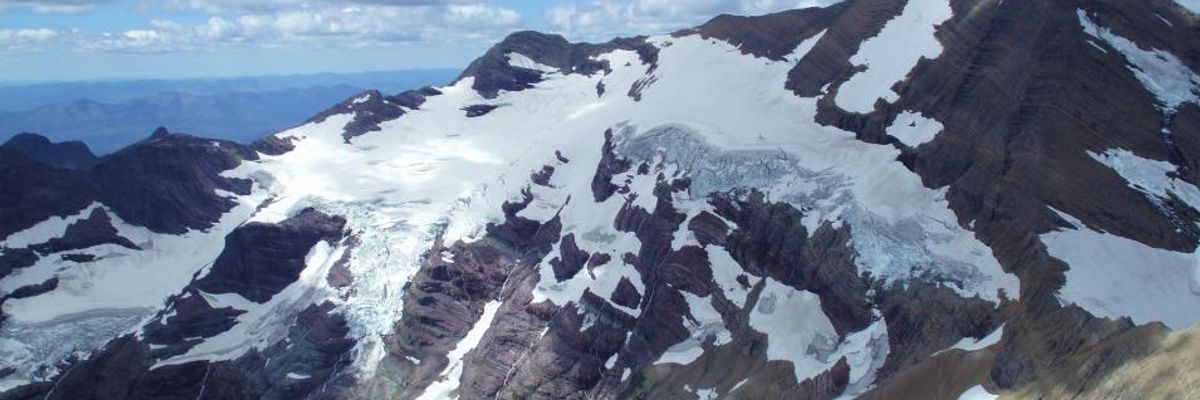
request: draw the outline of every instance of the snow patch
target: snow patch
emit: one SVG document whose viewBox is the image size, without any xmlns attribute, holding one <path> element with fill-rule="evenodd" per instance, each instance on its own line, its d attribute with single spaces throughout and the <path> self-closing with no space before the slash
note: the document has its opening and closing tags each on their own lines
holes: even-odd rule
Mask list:
<svg viewBox="0 0 1200 400">
<path fill-rule="evenodd" d="M 31 245 L 42 243 L 54 238 L 61 238 L 65 233 L 67 227 L 76 222 L 89 216 L 94 209 L 102 205 L 95 202 L 76 213 L 65 216 L 53 216 L 31 227 L 21 231 L 12 233 L 0 242 L 0 247 L 19 248 L 27 247 Z"/>
<path fill-rule="evenodd" d="M 1040 236 L 1050 255 L 1066 262 L 1071 267 L 1066 272 L 1066 282 L 1059 294 L 1060 301 L 1075 304 L 1098 316 L 1111 318 L 1130 317 L 1137 325 L 1160 320 L 1172 329 L 1184 329 L 1200 321 L 1200 285 L 1197 280 L 1197 254 L 1183 253 L 1149 247 L 1139 242 L 1118 236 L 1089 229 L 1080 221 L 1068 214 L 1054 210 L 1061 217 L 1076 228 L 1050 232 Z"/>
<path fill-rule="evenodd" d="M 897 139 L 904 144 L 910 147 L 915 148 L 934 139 L 944 128 L 943 124 L 936 120 L 925 117 L 919 113 L 914 112 L 904 111 L 899 114 L 891 125 L 886 130 L 887 134 Z"/>
<path fill-rule="evenodd" d="M 1125 149 L 1110 149 L 1103 153 L 1087 152 L 1091 157 L 1112 169 L 1128 182 L 1129 186 L 1142 192 L 1156 202 L 1168 198 L 1172 193 L 1194 208 L 1200 209 L 1200 191 L 1197 187 L 1171 176 L 1177 172 L 1176 166 L 1168 162 L 1147 159 L 1140 157 Z"/>
<path fill-rule="evenodd" d="M 463 370 L 464 358 L 469 352 L 476 348 L 491 325 L 502 303 L 496 299 L 485 304 L 483 313 L 480 318 L 472 327 L 464 337 L 447 355 L 451 364 L 440 374 L 439 378 L 427 387 L 418 400 L 457 399 L 458 395 L 453 392 L 458 389 Z"/>
<path fill-rule="evenodd" d="M 797 382 L 801 382 L 819 374 L 832 366 L 836 359 L 829 361 L 829 355 L 833 353 L 838 341 L 838 336 L 827 316 L 822 311 L 819 296 L 808 291 L 799 291 L 766 277 L 766 282 L 754 311 L 750 313 L 750 327 L 768 336 L 767 356 L 769 360 L 784 360 L 792 363 Z"/>
<path fill-rule="evenodd" d="M 183 354 L 159 362 L 154 367 L 181 364 L 199 360 L 231 360 L 241 356 L 252 349 L 263 349 L 285 338 L 295 316 L 314 303 L 329 296 L 331 290 L 324 282 L 330 268 L 341 258 L 346 248 L 320 241 L 311 249 L 306 257 L 305 267 L 297 280 L 262 304 L 253 302 L 236 293 L 214 294 L 200 292 L 208 304 L 215 309 L 228 307 L 246 312 L 236 317 L 237 323 L 227 331 L 206 339 Z"/>
<path fill-rule="evenodd" d="M 825 29 L 815 35 L 804 40 L 796 47 L 792 53 L 784 58 L 790 62 L 798 62 L 810 52 L 823 37 L 827 33 L 827 29 Z"/>
<path fill-rule="evenodd" d="M 958 349 L 970 352 L 980 350 L 996 344 L 1002 339 L 1004 325 L 1001 326 L 981 339 L 977 339 L 970 337 L 963 338 L 954 345 L 947 349 L 939 351 L 934 353 L 934 356 L 946 351 L 953 349 Z"/>
<path fill-rule="evenodd" d="M 516 52 L 510 52 L 506 54 L 508 64 L 514 67 L 528 69 L 548 73 L 552 73 L 559 72 L 557 68 L 545 65 L 533 60 L 527 56 Z"/>
<path fill-rule="evenodd" d="M 1200 320 L 1200 252 L 1183 253 L 1149 247 L 1139 242 L 1118 236 L 1091 230 L 1076 218 L 1060 211 L 1053 210 L 1076 228 L 1051 232 L 1041 236 L 1051 255 L 1068 263 L 1071 267 L 1066 273 L 1066 282 L 1058 297 L 1063 301 L 1074 303 L 1097 315 L 1114 318 L 1128 316 L 1137 323 L 1161 321 L 1174 329 L 1183 329 Z M 1129 186 L 1143 193 L 1149 201 L 1159 205 L 1173 194 L 1193 208 L 1200 208 L 1200 189 L 1172 176 L 1178 169 L 1169 162 L 1145 159 L 1123 149 L 1111 149 L 1102 153 L 1088 152 L 1090 156 L 1112 169 L 1128 182 Z"/>
<path fill-rule="evenodd" d="M 1200 76 L 1193 72 L 1176 56 L 1166 51 L 1155 49 L 1144 50 L 1137 43 L 1116 34 L 1107 28 L 1100 26 L 1090 19 L 1085 11 L 1081 9 L 1077 11 L 1080 23 L 1086 33 L 1105 42 L 1123 55 L 1130 64 L 1128 68 L 1159 101 L 1165 114 L 1173 114 L 1181 103 L 1189 102 L 1200 104 Z"/>
<path fill-rule="evenodd" d="M 294 372 L 290 372 L 285 376 L 289 379 L 296 380 L 303 380 L 310 379 L 312 375 L 301 373 Z"/>
<path fill-rule="evenodd" d="M 1177 4 L 1185 8 L 1193 13 L 1200 14 L 1200 0 L 1175 0 Z"/>
<path fill-rule="evenodd" d="M 133 332 L 156 313 L 168 297 L 175 294 L 191 280 L 194 274 L 208 267 L 223 249 L 225 236 L 245 220 L 266 197 L 257 192 L 248 196 L 234 197 L 237 206 L 206 231 L 191 230 L 181 235 L 160 234 L 126 222 L 105 207 L 119 235 L 133 241 L 141 251 L 110 244 L 95 246 L 78 252 L 96 256 L 94 261 L 80 264 L 53 257 L 42 257 L 33 266 L 22 269 L 0 281 L 0 292 L 9 292 L 24 285 L 40 283 L 52 277 L 59 277 L 59 284 L 56 290 L 34 297 L 5 301 L 3 311 L 9 318 L 0 330 L 0 339 L 14 351 L 0 352 L 0 364 L 17 366 L 17 372 L 0 380 L 0 385 L 17 384 L 50 377 L 37 372 L 38 368 L 77 353 L 86 355 L 120 335 Z M 91 210 L 104 205 L 95 203 L 79 213 L 65 218 L 55 217 L 9 239 L 9 243 L 34 244 L 62 235 L 68 225 L 90 214 Z M 227 171 L 227 176 L 233 176 L 237 171 Z"/>
<path fill-rule="evenodd" d="M 890 90 L 894 84 L 904 79 L 922 58 L 933 59 L 939 56 L 944 49 L 934 35 L 936 27 L 954 15 L 948 0 L 909 0 L 901 14 L 887 23 L 878 35 L 863 42 L 858 51 L 850 60 L 851 65 L 865 66 L 866 70 L 855 74 L 839 88 L 834 102 L 844 110 L 863 114 L 873 112 L 876 101 L 881 98 L 890 103 L 898 100 L 898 94 Z"/>
<path fill-rule="evenodd" d="M 958 400 L 994 400 L 1000 397 L 990 393 L 980 385 L 976 385 L 963 392 L 958 398 Z"/>
<path fill-rule="evenodd" d="M 713 346 L 719 346 L 727 343 L 732 340 L 731 332 L 725 327 L 723 319 L 713 306 L 711 296 L 702 297 L 686 292 L 681 292 L 689 307 L 691 318 L 684 318 L 684 324 L 691 333 L 687 339 L 668 348 L 654 364 L 674 363 L 684 365 L 690 364 L 702 355 L 704 351 L 702 345 L 710 340 Z"/>
<path fill-rule="evenodd" d="M 717 246 L 707 246 L 705 249 L 708 255 L 714 279 L 717 284 L 724 292 L 725 297 L 740 308 L 744 307 L 750 291 L 737 281 L 737 277 L 745 273 L 743 269 L 732 257 L 725 248 Z"/>
</svg>

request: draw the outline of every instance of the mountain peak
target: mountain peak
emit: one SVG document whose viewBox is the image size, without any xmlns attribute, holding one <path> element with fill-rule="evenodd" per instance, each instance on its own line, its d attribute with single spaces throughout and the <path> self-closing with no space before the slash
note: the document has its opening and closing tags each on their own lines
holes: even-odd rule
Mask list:
<svg viewBox="0 0 1200 400">
<path fill-rule="evenodd" d="M 637 51 L 644 62 L 652 63 L 658 50 L 644 41 L 646 37 L 619 38 L 603 44 L 583 43 L 571 43 L 560 35 L 529 31 L 520 31 L 509 35 L 468 66 L 458 80 L 470 77 L 475 78 L 471 87 L 486 98 L 495 98 L 502 91 L 519 91 L 527 89 L 542 81 L 544 75 L 551 73 L 592 75 L 598 72 L 611 70 L 606 62 L 593 59 L 596 55 L 620 49 Z"/>
<path fill-rule="evenodd" d="M 168 136 L 170 132 L 167 128 L 160 126 L 153 131 L 150 137 L 153 138 L 160 138 Z"/>
<path fill-rule="evenodd" d="M 74 169 L 85 168 L 95 163 L 97 158 L 83 142 L 75 141 L 54 142 L 40 134 L 25 132 L 14 136 L 4 143 L 4 147 L 21 153 L 37 161 L 61 168 Z"/>
</svg>

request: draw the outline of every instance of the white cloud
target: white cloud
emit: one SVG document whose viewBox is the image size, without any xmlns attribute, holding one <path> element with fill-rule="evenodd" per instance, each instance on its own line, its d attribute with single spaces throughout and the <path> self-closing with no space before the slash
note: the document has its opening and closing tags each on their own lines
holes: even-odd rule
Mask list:
<svg viewBox="0 0 1200 400">
<path fill-rule="evenodd" d="M 696 26 L 721 13 L 744 15 L 755 15 L 797 8 L 828 5 L 840 2 L 840 0 L 628 0 L 624 1 L 610 0 L 594 0 L 588 4 L 555 6 L 546 10 L 545 18 L 552 29 L 574 39 L 587 40 L 606 40 L 615 36 L 663 33 Z"/>
<path fill-rule="evenodd" d="M 113 2 L 110 0 L 0 0 L 0 11 L 16 8 L 26 8 L 41 13 L 80 13 L 90 11 L 97 6 Z"/>
<path fill-rule="evenodd" d="M 470 43 L 489 44 L 524 26 L 523 18 L 517 11 L 479 0 L 162 0 L 140 0 L 136 8 L 151 11 L 160 18 L 141 25 L 107 32 L 37 29 L 0 31 L 0 50 L 8 52 L 37 51 L 52 45 L 92 52 L 149 53 L 215 51 L 237 48 L 363 48 L 413 44 Z M 545 10 L 544 17 L 551 29 L 575 40 L 604 41 L 616 36 L 663 33 L 698 25 L 720 13 L 759 14 L 787 9 L 835 3 L 839 0 L 587 0 L 585 4 L 555 6 Z M 15 7 L 68 10 L 86 10 L 113 0 L 0 0 L 0 10 Z M 173 11 L 208 14 L 207 20 L 200 22 L 182 22 L 172 19 Z"/>
<path fill-rule="evenodd" d="M 153 20 L 147 26 L 124 31 L 77 37 L 76 43 L 84 50 L 110 52 L 168 52 L 213 50 L 239 46 L 274 48 L 287 47 L 326 47 L 361 48 L 420 42 L 429 43 L 475 41 L 490 41 L 520 27 L 523 21 L 515 10 L 483 4 L 458 4 L 454 2 L 440 2 L 453 4 L 415 4 L 431 2 L 406 1 L 400 2 L 360 1 L 335 4 L 310 4 L 300 7 L 277 7 L 273 10 L 263 9 L 210 17 L 205 23 L 184 24 L 168 20 Z M 189 0 L 188 7 L 212 7 L 216 9 L 231 9 L 238 1 L 209 1 Z M 292 0 L 270 0 L 251 7 L 286 3 Z"/>
<path fill-rule="evenodd" d="M 35 51 L 39 50 L 41 45 L 57 39 L 62 35 L 60 32 L 50 29 L 41 28 L 37 29 L 0 29 L 0 51 L 7 52 L 22 52 Z"/>
<path fill-rule="evenodd" d="M 405 6 L 428 6 L 476 3 L 480 0 L 139 0 L 139 7 L 182 11 L 180 10 L 200 11 L 215 14 L 235 13 L 233 14 L 266 13 L 312 7 L 331 6 L 344 6 L 367 5 L 404 7 Z"/>
</svg>

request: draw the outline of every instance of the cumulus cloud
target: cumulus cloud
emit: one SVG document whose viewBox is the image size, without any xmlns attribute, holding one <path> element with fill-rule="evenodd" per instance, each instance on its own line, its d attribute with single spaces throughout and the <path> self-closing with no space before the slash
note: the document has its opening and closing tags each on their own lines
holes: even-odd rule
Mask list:
<svg viewBox="0 0 1200 400">
<path fill-rule="evenodd" d="M 35 51 L 39 49 L 42 44 L 56 40 L 62 35 L 59 31 L 41 28 L 42 29 L 0 29 L 0 51 L 7 52 L 18 52 Z"/>
<path fill-rule="evenodd" d="M 624 1 L 610 0 L 594 0 L 582 5 L 562 5 L 546 9 L 545 18 L 552 29 L 575 39 L 604 40 L 615 36 L 663 33 L 694 26 L 722 13 L 745 15 L 755 15 L 797 8 L 831 5 L 842 0 L 628 0 Z"/>
<path fill-rule="evenodd" d="M 0 49 L 8 52 L 35 51 L 53 45 L 93 52 L 144 53 L 217 51 L 234 48 L 360 48 L 394 46 L 403 44 L 490 43 L 526 25 L 518 11 L 481 0 L 140 0 L 135 7 L 159 18 L 142 24 L 109 31 L 94 31 L 34 29 L 0 31 Z M 550 28 L 575 40 L 603 41 L 616 36 L 663 33 L 697 25 L 719 13 L 758 14 L 796 8 L 835 3 L 840 0 L 584 0 L 582 4 L 553 6 L 545 10 L 543 17 Z M 0 9 L 22 7 L 45 11 L 88 10 L 113 0 L 0 0 Z M 206 20 L 181 22 L 175 19 L 176 12 L 208 15 Z"/>
<path fill-rule="evenodd" d="M 0 0 L 0 11 L 17 8 L 26 8 L 41 13 L 79 13 L 89 11 L 100 5 L 111 3 L 113 0 Z"/>
<path fill-rule="evenodd" d="M 167 5 L 216 11 L 225 10 L 229 14 L 215 13 L 204 23 L 185 24 L 169 20 L 154 20 L 144 27 L 76 38 L 79 48 L 90 51 L 117 52 L 168 52 L 213 50 L 238 46 L 272 48 L 295 47 L 335 47 L 350 48 L 375 47 L 417 42 L 428 43 L 492 40 L 522 26 L 521 16 L 514 10 L 486 4 L 449 1 L 408 0 L 404 1 L 364 0 L 323 3 L 306 2 L 303 6 L 288 5 L 292 0 L 243 1 L 223 0 L 182 0 L 177 4 Z"/>
<path fill-rule="evenodd" d="M 167 10 L 180 10 L 200 11 L 217 14 L 228 13 L 242 14 L 247 13 L 263 13 L 302 8 L 328 6 L 344 6 L 365 5 L 402 7 L 407 6 L 425 6 L 475 4 L 480 0 L 139 0 L 139 8 L 155 8 Z"/>
</svg>

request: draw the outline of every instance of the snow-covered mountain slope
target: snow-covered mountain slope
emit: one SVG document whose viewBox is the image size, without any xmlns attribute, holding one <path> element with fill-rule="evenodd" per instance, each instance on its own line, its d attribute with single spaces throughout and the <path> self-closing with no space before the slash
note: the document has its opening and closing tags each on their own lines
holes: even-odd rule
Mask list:
<svg viewBox="0 0 1200 400">
<path fill-rule="evenodd" d="M 1067 375 L 1077 393 L 1096 388 L 1094 377 L 1157 350 L 1165 331 L 1200 322 L 1196 252 L 1200 203 L 1194 162 L 1200 154 L 1199 16 L 1171 1 L 853 0 L 831 6 L 755 17 L 720 16 L 705 25 L 669 35 L 576 45 L 552 35 L 520 31 L 493 47 L 452 84 L 389 96 L 368 91 L 250 147 L 162 132 L 83 171 L 60 171 L 5 152 L 0 162 L 32 166 L 0 177 L 41 194 L 13 197 L 4 209 L 0 283 L 5 318 L 0 326 L 0 398 L 879 398 L 947 398 L 1062 389 L 1043 380 Z"/>
</svg>

